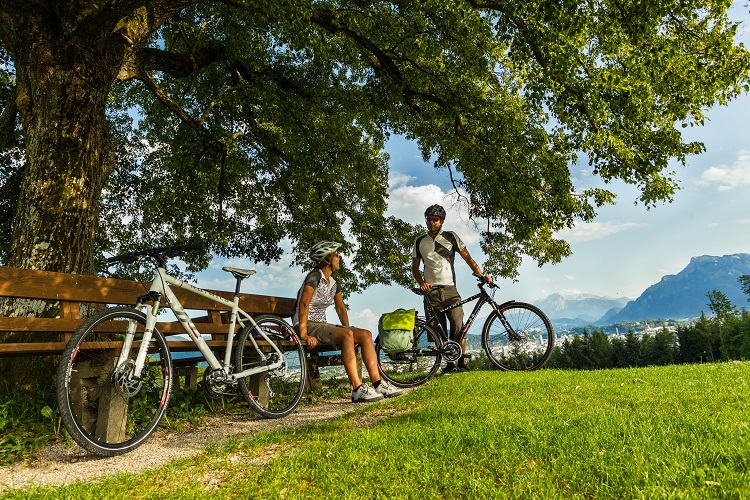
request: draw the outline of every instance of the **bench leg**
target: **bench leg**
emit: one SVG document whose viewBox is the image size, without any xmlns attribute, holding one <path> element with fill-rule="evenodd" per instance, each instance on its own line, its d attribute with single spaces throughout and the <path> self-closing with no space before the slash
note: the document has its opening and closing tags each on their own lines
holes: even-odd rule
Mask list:
<svg viewBox="0 0 750 500">
<path fill-rule="evenodd" d="M 117 358 L 113 355 L 110 366 L 92 364 L 92 362 L 80 363 L 76 366 L 76 372 L 71 378 L 71 390 L 78 393 L 77 406 L 74 410 L 81 418 L 82 423 L 88 430 L 95 429 L 95 434 L 98 439 L 110 442 L 119 442 L 124 440 L 127 409 L 127 401 L 112 384 L 110 378 Z M 95 413 L 88 410 L 90 403 L 96 401 L 99 410 Z"/>
<path fill-rule="evenodd" d="M 342 360 L 340 354 L 328 356 L 319 356 L 317 352 L 313 352 L 306 357 L 308 366 L 306 385 L 306 392 L 310 393 L 313 389 L 320 389 L 322 385 L 320 374 L 320 368 L 328 366 L 342 366 Z M 359 377 L 363 380 L 363 371 L 364 367 L 360 349 L 356 350 L 356 364 Z"/>
<path fill-rule="evenodd" d="M 307 357 L 307 365 L 308 363 L 306 386 L 306 392 L 309 393 L 316 389 L 322 388 L 322 383 L 320 379 L 320 371 L 318 363 L 320 357 L 315 353 Z"/>
<path fill-rule="evenodd" d="M 267 385 L 264 379 L 264 374 L 258 374 L 250 377 L 247 384 L 248 390 L 252 393 L 255 398 L 261 400 L 261 405 L 265 408 L 269 407 L 267 402 L 269 394 Z"/>
<path fill-rule="evenodd" d="M 182 366 L 174 367 L 174 378 L 175 388 L 179 388 L 180 384 L 180 377 L 184 377 L 185 381 L 184 383 L 184 387 L 188 387 L 191 389 L 196 389 L 198 381 L 198 365 L 193 365 L 191 366 Z"/>
</svg>

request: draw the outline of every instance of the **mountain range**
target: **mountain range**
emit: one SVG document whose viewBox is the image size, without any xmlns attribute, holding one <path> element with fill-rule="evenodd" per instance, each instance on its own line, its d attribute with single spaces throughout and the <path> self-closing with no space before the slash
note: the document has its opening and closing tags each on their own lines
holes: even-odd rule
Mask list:
<svg viewBox="0 0 750 500">
<path fill-rule="evenodd" d="M 738 278 L 743 275 L 750 275 L 750 254 L 734 254 L 722 256 L 705 256 L 693 257 L 685 268 L 675 275 L 666 275 L 657 283 L 649 287 L 636 299 L 602 297 L 589 294 L 563 295 L 555 293 L 536 303 L 551 319 L 556 329 L 562 329 L 593 324 L 605 325 L 625 321 L 639 321 L 649 319 L 682 319 L 698 317 L 704 312 L 710 314 L 706 293 L 716 290 L 722 292 L 736 307 L 744 307 L 748 305 L 748 296 L 742 291 Z"/>
<path fill-rule="evenodd" d="M 534 302 L 538 307 L 544 311 L 553 323 L 554 328 L 558 330 L 598 323 L 599 319 L 611 311 L 620 311 L 631 299 L 624 297 L 619 298 L 603 297 L 587 293 L 569 294 L 554 293 L 541 300 Z"/>
</svg>

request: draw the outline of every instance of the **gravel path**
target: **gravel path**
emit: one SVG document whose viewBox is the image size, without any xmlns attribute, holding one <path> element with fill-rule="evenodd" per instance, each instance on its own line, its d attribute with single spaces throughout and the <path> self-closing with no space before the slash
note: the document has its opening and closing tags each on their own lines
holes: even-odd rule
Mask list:
<svg viewBox="0 0 750 500">
<path fill-rule="evenodd" d="M 23 488 L 33 485 L 64 485 L 79 481 L 93 480 L 122 471 L 134 472 L 162 465 L 169 461 L 198 454 L 209 444 L 219 444 L 230 439 L 242 439 L 254 433 L 298 426 L 314 422 L 321 422 L 331 420 L 359 407 L 348 399 L 301 405 L 289 416 L 279 419 L 264 419 L 253 414 L 224 416 L 211 415 L 206 417 L 204 424 L 185 432 L 177 432 L 160 429 L 142 445 L 129 453 L 114 457 L 100 457 L 89 454 L 76 445 L 71 446 L 65 443 L 59 443 L 42 449 L 36 456 L 24 463 L 0 467 L 0 494 L 9 490 Z"/>
</svg>

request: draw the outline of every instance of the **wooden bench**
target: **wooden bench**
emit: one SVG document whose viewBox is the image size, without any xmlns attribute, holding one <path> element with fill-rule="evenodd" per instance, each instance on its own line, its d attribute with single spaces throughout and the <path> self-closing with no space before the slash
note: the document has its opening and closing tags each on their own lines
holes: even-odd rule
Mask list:
<svg viewBox="0 0 750 500">
<path fill-rule="evenodd" d="M 0 342 L 0 357 L 60 355 L 75 329 L 83 322 L 81 310 L 89 304 L 104 305 L 133 305 L 138 297 L 148 291 L 140 282 L 127 280 L 22 269 L 0 266 L 0 298 L 41 300 L 47 302 L 54 307 L 56 317 L 16 317 L 0 316 L 0 332 L 21 333 L 22 341 Z M 173 287 L 175 293 L 202 334 L 211 335 L 211 339 L 207 340 L 209 346 L 223 352 L 226 342 L 229 318 L 226 307 L 201 296 Z M 251 314 L 271 313 L 289 320 L 294 312 L 295 299 L 290 298 L 241 293 L 240 308 Z M 341 364 L 340 355 L 327 355 L 333 352 L 330 347 L 323 346 L 308 353 L 308 371 L 307 390 L 320 385 L 319 367 Z M 198 373 L 197 363 L 203 358 L 190 358 L 185 360 L 175 359 L 175 374 L 185 377 L 185 384 L 195 387 Z M 170 350 L 177 352 L 194 352 L 198 350 L 190 340 L 169 339 Z M 178 321 L 158 322 L 159 329 L 166 335 L 180 335 L 185 333 Z M 214 294 L 232 300 L 233 292 L 210 290 Z M 55 339 L 39 340 L 42 335 Z"/>
</svg>

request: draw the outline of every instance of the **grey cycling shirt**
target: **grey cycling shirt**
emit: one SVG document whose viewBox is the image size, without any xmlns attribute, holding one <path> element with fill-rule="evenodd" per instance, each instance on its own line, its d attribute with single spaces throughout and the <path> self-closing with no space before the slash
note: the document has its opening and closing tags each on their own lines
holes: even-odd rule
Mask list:
<svg viewBox="0 0 750 500">
<path fill-rule="evenodd" d="M 299 324 L 299 315 L 300 299 L 305 286 L 311 286 L 314 290 L 312 298 L 310 302 L 307 321 L 327 322 L 326 317 L 326 309 L 333 304 L 335 295 L 340 291 L 339 282 L 332 275 L 327 281 L 320 269 L 315 269 L 307 274 L 302 285 L 297 294 L 297 301 L 293 318 L 293 325 Z"/>
</svg>

